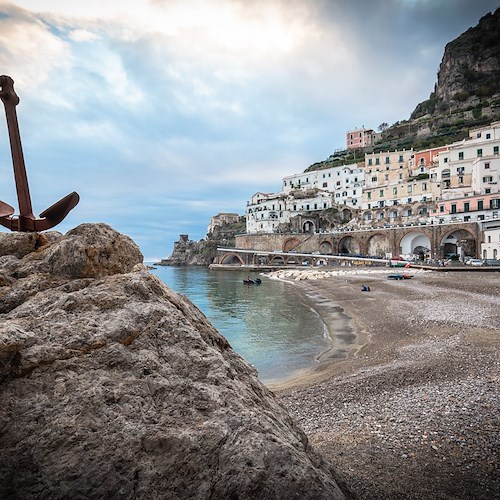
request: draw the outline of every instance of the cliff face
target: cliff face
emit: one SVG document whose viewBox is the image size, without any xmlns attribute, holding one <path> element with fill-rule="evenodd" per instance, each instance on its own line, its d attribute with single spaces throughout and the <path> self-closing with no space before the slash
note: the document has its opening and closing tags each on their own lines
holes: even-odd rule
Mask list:
<svg viewBox="0 0 500 500">
<path fill-rule="evenodd" d="M 485 15 L 475 27 L 471 28 L 446 45 L 443 57 L 439 69 L 437 82 L 433 91 L 428 99 L 418 104 L 409 119 L 397 123 L 383 131 L 380 143 L 375 147 L 375 151 L 391 149 L 399 149 L 413 147 L 417 149 L 447 144 L 467 137 L 470 129 L 500 119 L 500 8 L 494 12 Z"/>
<path fill-rule="evenodd" d="M 435 90 L 435 95 L 438 108 L 442 105 L 460 108 L 468 101 L 476 99 L 488 98 L 495 94 L 500 92 L 500 7 L 495 13 L 484 16 L 476 27 L 471 28 L 446 46 L 444 55 L 439 70 L 437 84 Z"/>
<path fill-rule="evenodd" d="M 83 225 L 65 234 L 0 234 L 0 498 L 169 498 L 173 499 L 264 498 L 344 499 L 332 470 L 309 450 L 306 437 L 257 377 L 254 369 L 238 356 L 198 309 L 145 270 L 140 251 L 132 241 L 104 224 Z"/>
</svg>

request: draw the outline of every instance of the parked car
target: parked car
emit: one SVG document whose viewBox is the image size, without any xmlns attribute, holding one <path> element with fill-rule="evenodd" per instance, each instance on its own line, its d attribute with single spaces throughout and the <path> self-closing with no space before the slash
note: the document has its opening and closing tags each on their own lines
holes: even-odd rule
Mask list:
<svg viewBox="0 0 500 500">
<path fill-rule="evenodd" d="M 484 261 L 484 265 L 489 266 L 500 266 L 500 260 L 496 259 L 485 259 Z"/>
<path fill-rule="evenodd" d="M 484 265 L 484 261 L 481 259 L 474 258 L 469 260 L 468 260 L 466 264 L 468 265 L 475 266 L 482 266 Z"/>
</svg>

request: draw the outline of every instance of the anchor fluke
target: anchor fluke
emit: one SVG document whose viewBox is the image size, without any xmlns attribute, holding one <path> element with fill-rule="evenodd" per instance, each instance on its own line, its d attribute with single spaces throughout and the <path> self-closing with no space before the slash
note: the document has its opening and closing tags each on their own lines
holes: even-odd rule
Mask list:
<svg viewBox="0 0 500 500">
<path fill-rule="evenodd" d="M 79 195 L 74 191 L 48 208 L 40 214 L 40 218 L 36 218 L 32 211 L 32 206 L 22 148 L 16 110 L 19 99 L 14 90 L 14 81 L 9 76 L 3 75 L 0 78 L 0 98 L 4 104 L 5 109 L 10 142 L 15 181 L 19 207 L 19 216 L 13 215 L 15 210 L 9 205 L 0 201 L 0 224 L 14 231 L 21 231 L 25 232 L 42 231 L 53 227 L 63 220 L 66 216 L 79 202 Z"/>
<path fill-rule="evenodd" d="M 0 201 L 0 217 L 8 217 L 12 215 L 15 211 L 15 209 L 6 203 Z"/>
</svg>

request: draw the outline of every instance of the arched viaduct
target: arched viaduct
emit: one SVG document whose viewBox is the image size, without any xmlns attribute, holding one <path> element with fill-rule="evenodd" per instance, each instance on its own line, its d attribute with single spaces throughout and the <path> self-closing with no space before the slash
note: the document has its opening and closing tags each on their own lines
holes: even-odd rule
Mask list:
<svg viewBox="0 0 500 500">
<path fill-rule="evenodd" d="M 236 249 L 253 250 L 257 256 L 259 251 L 266 252 L 309 253 L 318 252 L 325 255 L 340 255 L 384 257 L 388 255 L 394 256 L 405 255 L 414 255 L 420 258 L 442 259 L 454 254 L 471 256 L 475 257 L 479 255 L 482 233 L 480 225 L 475 222 L 467 223 L 435 224 L 427 224 L 353 230 L 342 232 L 307 234 L 303 233 L 289 234 L 265 234 L 237 235 L 236 240 Z M 230 258 L 236 265 L 235 256 L 231 257 L 227 254 L 221 255 L 218 263 L 227 263 Z M 279 260 L 277 255 L 275 260 L 271 255 L 269 261 Z M 245 260 L 240 253 L 239 261 Z M 281 255 L 280 259 L 288 260 Z"/>
</svg>

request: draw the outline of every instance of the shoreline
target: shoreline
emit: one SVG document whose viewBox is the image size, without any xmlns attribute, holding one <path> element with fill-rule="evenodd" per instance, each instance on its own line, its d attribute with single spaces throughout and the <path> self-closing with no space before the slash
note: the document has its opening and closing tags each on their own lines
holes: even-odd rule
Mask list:
<svg viewBox="0 0 500 500">
<path fill-rule="evenodd" d="M 387 279 L 388 271 L 372 272 L 368 269 L 353 269 L 348 271 L 325 272 L 322 279 L 302 279 L 293 282 L 305 293 L 339 307 L 350 321 L 358 346 L 342 359 L 324 357 L 316 367 L 283 382 L 268 385 L 306 432 L 312 446 L 342 473 L 347 484 L 360 499 L 397 498 L 490 499 L 500 490 L 499 448 L 500 370 L 497 353 L 500 346 L 500 281 L 497 273 L 434 273 L 430 271 L 412 271 L 412 280 L 393 281 Z M 370 285 L 371 292 L 360 292 L 362 284 Z"/>
</svg>

